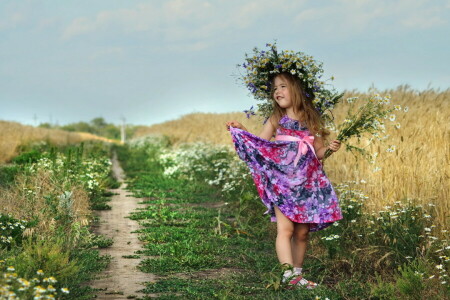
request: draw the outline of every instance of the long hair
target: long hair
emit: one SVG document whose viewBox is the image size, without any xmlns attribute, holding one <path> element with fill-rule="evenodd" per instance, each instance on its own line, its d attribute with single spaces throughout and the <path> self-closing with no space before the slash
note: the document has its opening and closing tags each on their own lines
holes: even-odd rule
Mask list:
<svg viewBox="0 0 450 300">
<path fill-rule="evenodd" d="M 279 121 L 286 112 L 286 109 L 280 107 L 274 99 L 274 82 L 276 77 L 280 77 L 288 83 L 287 85 L 292 103 L 294 112 L 297 118 L 306 125 L 309 131 L 314 135 L 318 134 L 325 140 L 330 133 L 326 128 L 323 120 L 315 108 L 313 102 L 314 96 L 306 93 L 299 78 L 295 77 L 289 73 L 283 73 L 278 74 L 272 78 L 272 85 L 271 95 L 273 107 L 273 113 L 270 119 L 270 121 L 275 128 L 278 128 Z"/>
</svg>

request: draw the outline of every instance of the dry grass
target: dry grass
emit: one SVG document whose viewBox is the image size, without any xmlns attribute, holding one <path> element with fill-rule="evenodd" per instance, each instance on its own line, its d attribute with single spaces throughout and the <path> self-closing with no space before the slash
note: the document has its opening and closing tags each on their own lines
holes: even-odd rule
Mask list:
<svg viewBox="0 0 450 300">
<path fill-rule="evenodd" d="M 450 157 L 449 137 L 450 101 L 450 90 L 442 92 L 431 90 L 417 92 L 404 87 L 396 90 L 387 91 L 392 95 L 393 101 L 398 104 L 409 107 L 409 112 L 397 115 L 402 127 L 398 130 L 390 126 L 387 133 L 391 136 L 387 143 L 397 145 L 397 150 L 391 154 L 385 152 L 385 146 L 378 147 L 371 152 L 378 152 L 382 155 L 376 165 L 371 165 L 364 161 L 355 162 L 351 154 L 341 151 L 326 163 L 326 168 L 331 178 L 336 181 L 357 180 L 365 179 L 367 183 L 364 188 L 370 198 L 370 203 L 374 209 L 379 210 L 384 206 L 404 198 L 417 199 L 419 203 L 426 204 L 431 203 L 435 204 L 439 222 L 448 229 L 450 203 L 449 182 L 450 171 L 449 167 Z M 374 166 L 380 167 L 381 171 L 373 172 Z"/>
<path fill-rule="evenodd" d="M 387 131 L 390 136 L 388 143 L 396 145 L 398 149 L 393 153 L 386 153 L 384 145 L 379 148 L 372 150 L 380 153 L 380 157 L 375 165 L 371 165 L 362 160 L 356 161 L 350 153 L 341 150 L 328 159 L 325 164 L 325 169 L 333 182 L 351 181 L 364 179 L 367 183 L 360 187 L 370 198 L 367 203 L 375 210 L 379 210 L 384 206 L 406 198 L 416 199 L 423 204 L 434 203 L 439 224 L 448 229 L 450 205 L 449 180 L 450 172 L 449 168 L 450 156 L 449 142 L 450 98 L 450 89 L 444 91 L 428 90 L 420 92 L 413 90 L 406 86 L 402 86 L 394 90 L 380 92 L 382 94 L 391 93 L 392 101 L 400 105 L 409 107 L 409 112 L 404 114 L 398 114 L 398 121 L 403 125 L 399 131 L 390 126 Z M 244 123 L 251 133 L 259 134 L 262 126 L 261 120 L 254 119 L 246 120 L 244 113 L 213 114 L 197 113 L 184 116 L 177 120 L 140 128 L 136 132 L 136 137 L 151 134 L 160 134 L 167 135 L 175 144 L 184 142 L 203 141 L 231 145 L 231 139 L 223 124 L 229 120 L 235 120 Z M 343 117 L 343 109 L 336 109 L 337 124 Z M 346 97 L 365 94 L 353 92 L 346 92 Z M 373 172 L 374 166 L 381 167 L 381 171 Z"/>
<path fill-rule="evenodd" d="M 25 174 L 18 175 L 13 186 L 9 188 L 0 188 L 0 205 L 2 213 L 11 214 L 15 219 L 32 220 L 37 217 L 38 223 L 32 230 L 41 233 L 51 233 L 55 222 L 55 212 L 49 208 L 47 197 L 56 197 L 62 193 L 61 187 L 56 183 L 54 175 L 48 171 L 40 171 L 32 176 Z M 73 221 L 86 225 L 91 215 L 89 203 L 89 196 L 82 186 L 72 186 L 70 192 L 72 192 L 73 205 L 72 209 L 73 217 Z M 56 204 L 54 209 L 58 209 L 58 215 L 69 214 L 60 207 Z M 32 234 L 29 229 L 26 234 Z"/>
<path fill-rule="evenodd" d="M 1 121 L 0 119 L 0 163 L 5 162 L 14 157 L 19 146 L 32 142 L 39 141 L 47 141 L 53 144 L 60 145 L 73 144 L 89 140 L 99 140 L 109 142 L 116 142 L 111 140 L 88 133 L 70 132 L 59 130 L 39 128 L 20 124 L 15 122 Z"/>
<path fill-rule="evenodd" d="M 245 124 L 248 130 L 254 133 L 260 129 L 262 121 L 258 123 L 255 118 L 248 121 L 243 113 L 225 113 L 221 114 L 211 113 L 194 113 L 183 116 L 179 119 L 158 124 L 148 127 L 142 126 L 137 128 L 134 137 L 138 137 L 147 135 L 160 134 L 168 136 L 173 144 L 188 142 L 207 141 L 218 144 L 227 144 L 231 145 L 231 138 L 225 126 L 225 122 L 231 120 L 235 120 Z"/>
</svg>

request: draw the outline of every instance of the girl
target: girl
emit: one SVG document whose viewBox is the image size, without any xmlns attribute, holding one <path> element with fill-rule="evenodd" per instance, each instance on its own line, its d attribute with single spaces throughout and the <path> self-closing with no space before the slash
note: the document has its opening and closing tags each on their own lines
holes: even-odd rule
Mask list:
<svg viewBox="0 0 450 300">
<path fill-rule="evenodd" d="M 307 288 L 315 288 L 317 284 L 302 277 L 302 267 L 307 245 L 309 232 L 321 230 L 338 220 L 343 219 L 336 194 L 322 167 L 321 161 L 326 150 L 330 149 L 334 152 L 339 150 L 340 142 L 334 139 L 328 146 L 324 146 L 324 139 L 329 133 L 323 126 L 323 122 L 312 101 L 311 96 L 304 91 L 301 80 L 296 76 L 286 72 L 275 75 L 271 83 L 271 98 L 273 102 L 273 113 L 265 124 L 259 137 L 249 133 L 241 123 L 234 121 L 230 121 L 225 124 L 230 132 L 238 155 L 249 167 L 259 194 L 263 202 L 268 209 L 267 213 L 271 215 L 271 220 L 277 222 L 276 252 L 280 263 L 292 267 L 283 274 L 283 281 L 291 286 L 303 286 Z M 276 132 L 275 142 L 269 141 Z"/>
</svg>

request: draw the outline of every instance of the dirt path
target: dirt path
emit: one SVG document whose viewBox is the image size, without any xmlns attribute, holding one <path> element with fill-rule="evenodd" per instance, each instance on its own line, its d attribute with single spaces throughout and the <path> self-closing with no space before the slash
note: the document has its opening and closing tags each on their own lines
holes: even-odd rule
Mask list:
<svg viewBox="0 0 450 300">
<path fill-rule="evenodd" d="M 130 299 L 134 294 L 137 298 L 144 295 L 136 292 L 144 288 L 142 284 L 144 282 L 154 281 L 154 275 L 143 273 L 137 269 L 140 259 L 124 258 L 123 256 L 134 255 L 136 251 L 141 249 L 142 244 L 138 239 L 138 233 L 132 233 L 139 228 L 139 224 L 135 221 L 128 218 L 129 214 L 143 205 L 138 204 L 139 198 L 130 197 L 125 189 L 127 184 L 123 183 L 124 174 L 115 154 L 112 161 L 112 166 L 114 175 L 121 183 L 120 189 L 110 190 L 118 195 L 113 195 L 110 205 L 113 209 L 97 212 L 101 222 L 96 231 L 99 234 L 104 235 L 113 239 L 114 243 L 111 247 L 101 250 L 101 255 L 111 255 L 112 260 L 107 270 L 102 273 L 97 280 L 93 281 L 91 287 L 101 290 L 97 294 L 97 299 Z"/>
</svg>

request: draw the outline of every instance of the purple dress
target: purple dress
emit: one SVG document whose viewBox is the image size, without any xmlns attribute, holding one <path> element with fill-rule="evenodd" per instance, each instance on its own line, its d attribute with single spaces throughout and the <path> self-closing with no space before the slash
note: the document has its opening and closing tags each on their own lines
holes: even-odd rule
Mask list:
<svg viewBox="0 0 450 300">
<path fill-rule="evenodd" d="M 319 161 L 316 156 L 312 145 L 314 138 L 306 127 L 302 126 L 299 121 L 290 118 L 285 115 L 280 119 L 279 126 L 276 132 L 276 141 L 268 141 L 241 129 L 230 127 L 230 131 L 238 156 L 248 165 L 259 194 L 264 204 L 268 209 L 266 213 L 270 214 L 272 221 L 276 221 L 274 206 L 277 206 L 282 213 L 294 223 L 310 223 L 310 231 L 316 231 L 326 228 L 334 222 L 342 219 L 342 214 L 336 194 Z"/>
</svg>

